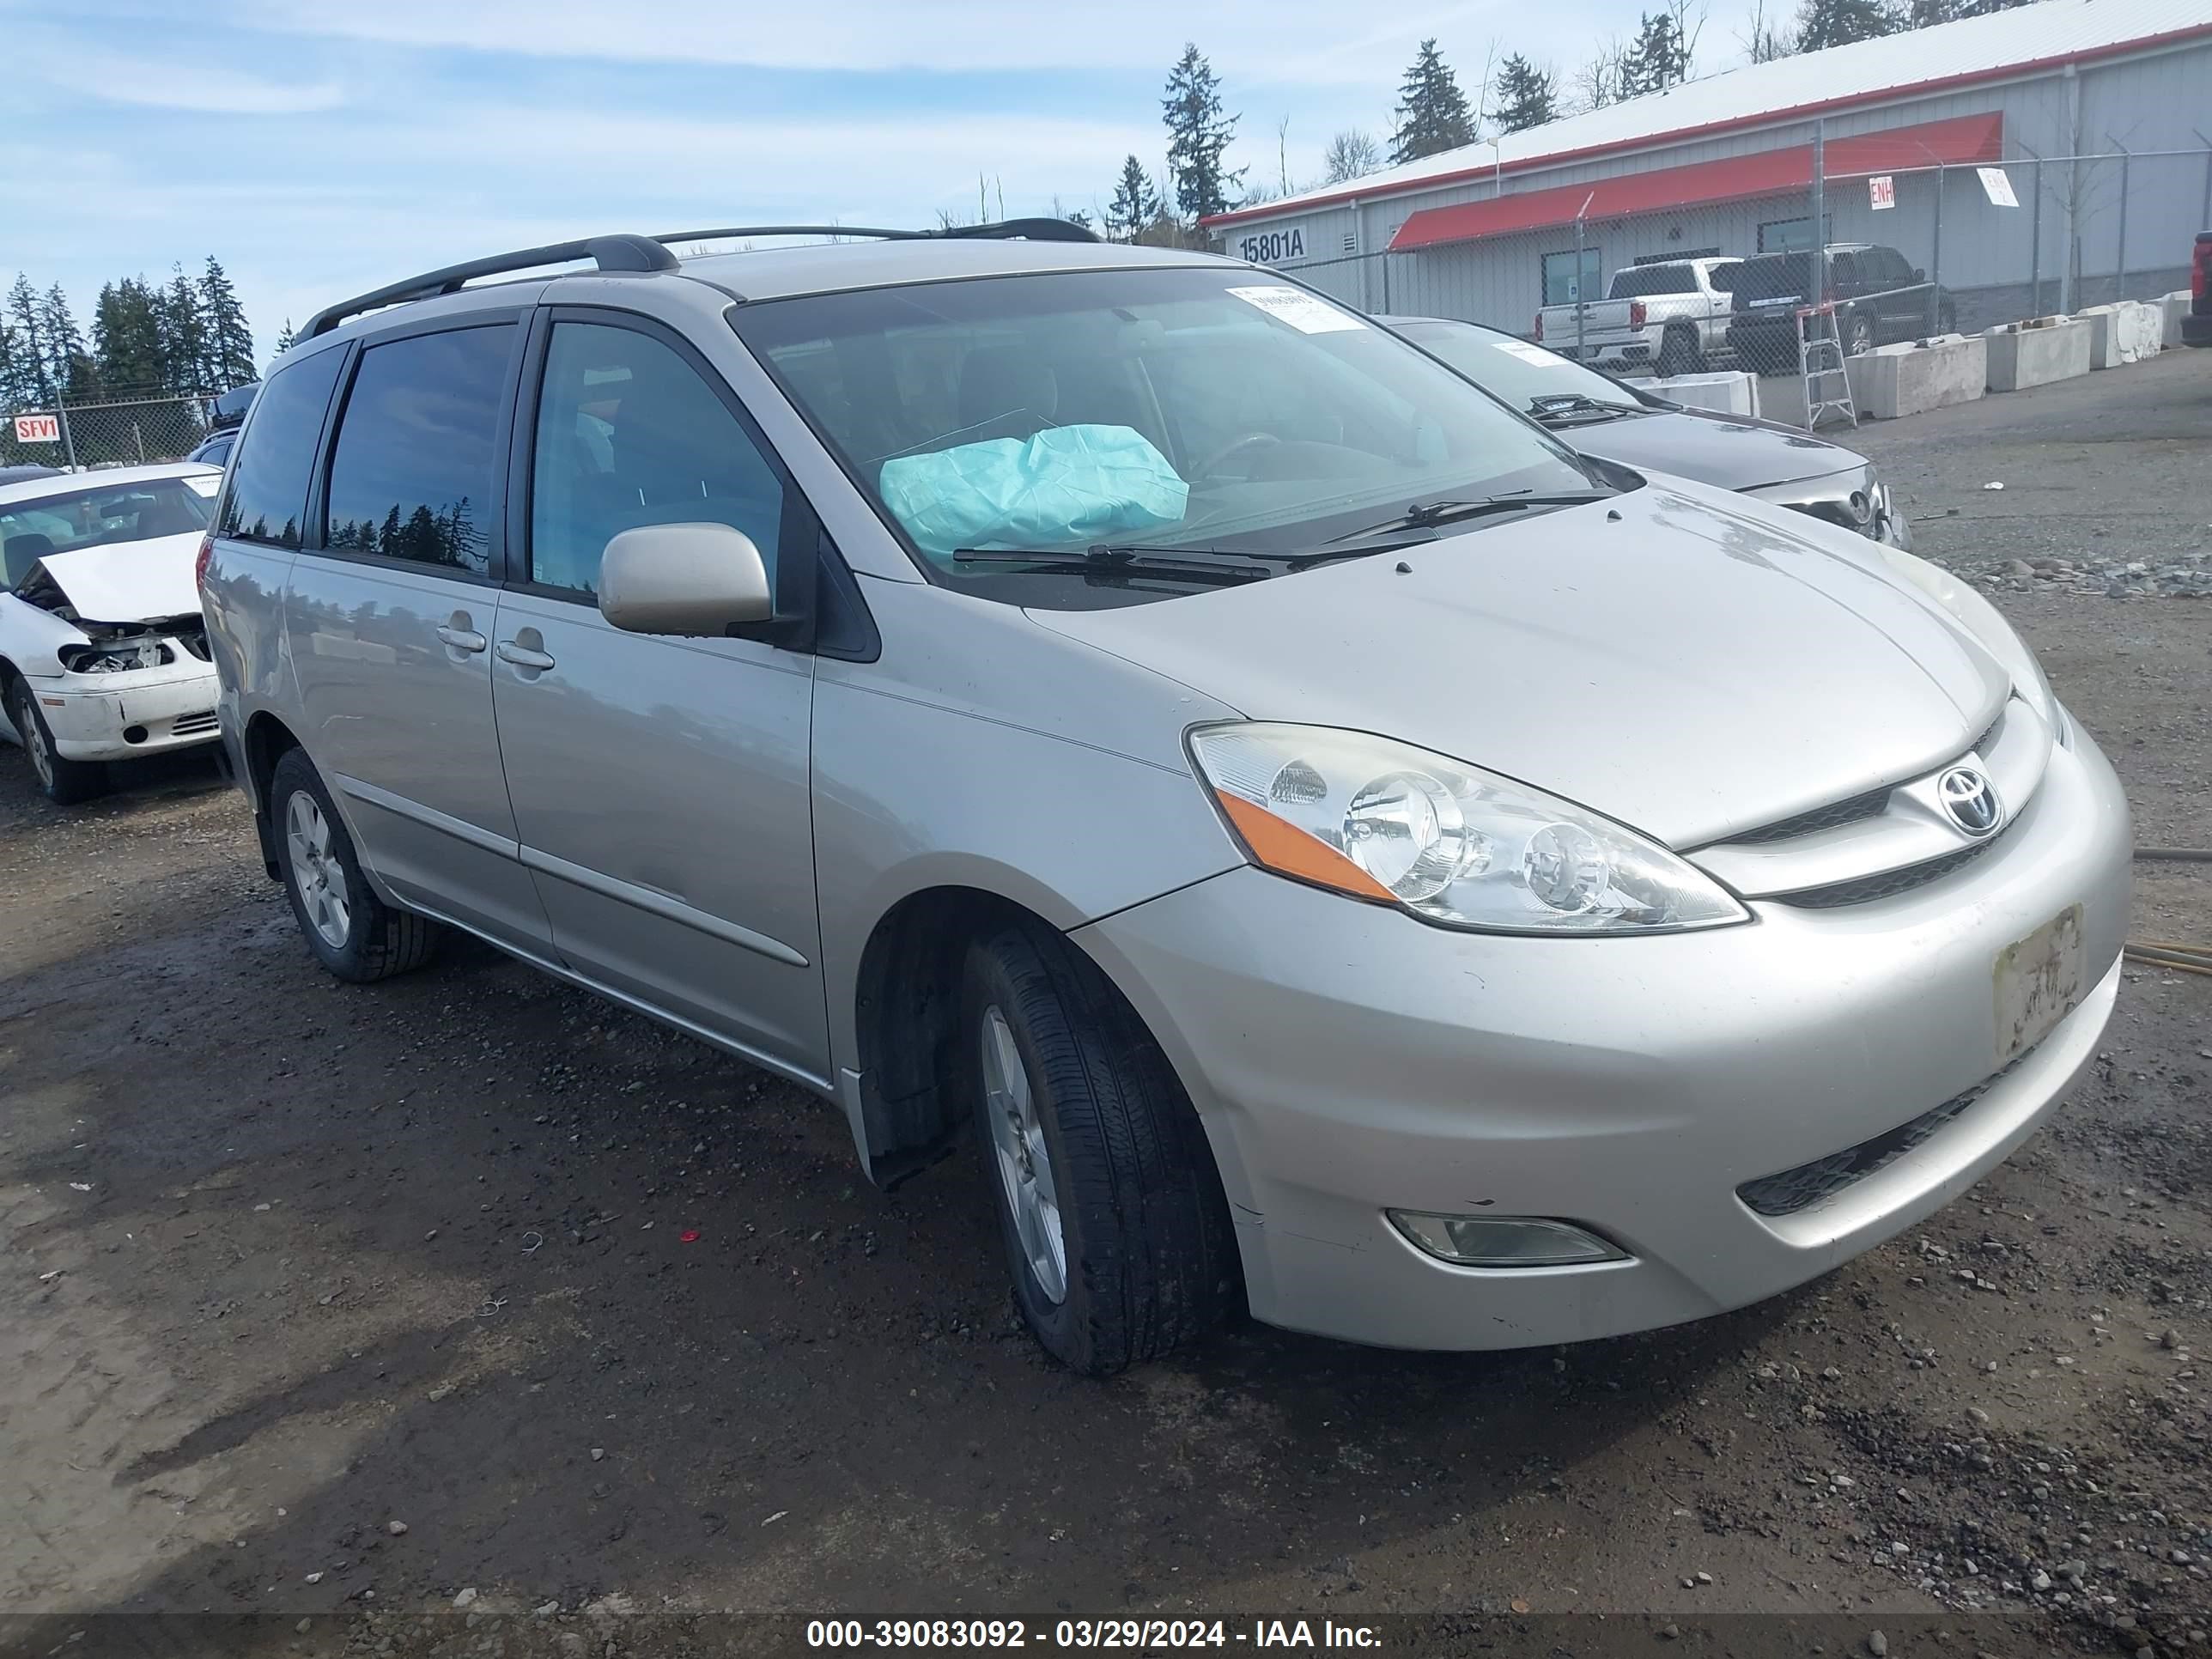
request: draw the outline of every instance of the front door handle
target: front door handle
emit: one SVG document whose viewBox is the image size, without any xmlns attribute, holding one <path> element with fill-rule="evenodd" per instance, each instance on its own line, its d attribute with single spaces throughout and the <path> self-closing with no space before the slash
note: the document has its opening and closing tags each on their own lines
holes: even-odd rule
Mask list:
<svg viewBox="0 0 2212 1659">
<path fill-rule="evenodd" d="M 500 641 L 496 647 L 496 653 L 501 659 L 519 667 L 533 670 L 547 670 L 555 666 L 556 659 L 544 651 L 533 649 L 510 640 Z"/>
<path fill-rule="evenodd" d="M 488 642 L 484 635 L 462 626 L 442 624 L 435 629 L 437 637 L 447 647 L 467 653 L 480 653 L 486 649 Z"/>
</svg>

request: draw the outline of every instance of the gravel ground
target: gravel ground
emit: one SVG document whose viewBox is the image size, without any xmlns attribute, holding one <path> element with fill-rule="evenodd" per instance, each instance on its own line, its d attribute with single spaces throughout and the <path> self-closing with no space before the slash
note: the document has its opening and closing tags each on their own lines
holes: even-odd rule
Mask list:
<svg viewBox="0 0 2212 1659">
<path fill-rule="evenodd" d="M 1246 1325 L 1184 1358 L 1098 1385 L 1054 1370 L 1014 1325 L 974 1166 L 960 1159 L 884 1197 L 858 1178 L 839 1115 L 775 1082 L 477 947 L 369 990 L 316 972 L 256 860 L 243 807 L 195 762 L 147 769 L 90 808 L 49 809 L 10 749 L 0 757 L 0 1646 L 54 1651 L 103 1609 L 282 1614 L 224 1631 L 224 1651 L 489 1650 L 582 1652 L 656 1650 L 647 1616 L 734 1607 L 844 1615 L 1497 1615 L 1537 1650 L 1598 1651 L 1601 1631 L 1692 1652 L 2174 1651 L 2212 1631 L 2212 1498 L 2197 1348 L 2211 1341 L 2212 1229 L 2203 1194 L 2212 981 L 2131 972 L 2105 1048 L 2068 1112 L 1965 1200 L 1837 1273 L 1770 1304 L 1676 1331 L 1557 1351 L 1448 1358 L 1364 1351 Z M 2124 596 L 2033 574 L 2037 559 L 2164 568 L 2212 546 L 2212 352 L 2185 355 L 1862 433 L 1917 518 L 1920 550 L 1989 583 L 2128 781 L 2143 844 L 2212 844 L 2205 789 L 2212 599 Z M 2212 871 L 2143 866 L 2138 933 L 2212 939 Z M 1425 1645 L 1482 1647 L 1498 1626 L 1454 1625 Z"/>
</svg>

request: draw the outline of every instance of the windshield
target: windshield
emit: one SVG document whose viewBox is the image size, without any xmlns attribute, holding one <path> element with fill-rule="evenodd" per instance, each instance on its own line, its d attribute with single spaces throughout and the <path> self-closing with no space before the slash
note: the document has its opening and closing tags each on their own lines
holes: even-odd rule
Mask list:
<svg viewBox="0 0 2212 1659">
<path fill-rule="evenodd" d="M 0 550 L 9 586 L 21 582 L 34 562 L 50 554 L 70 552 L 89 547 L 204 532 L 210 521 L 213 494 L 221 482 L 218 475 L 209 475 L 88 487 L 81 484 L 71 490 L 0 505 Z"/>
<path fill-rule="evenodd" d="M 957 549 L 1075 550 L 1106 543 L 1277 556 L 1308 551 L 1387 514 L 1436 497 L 1587 491 L 1591 479 L 1569 451 L 1358 314 L 1246 269 L 1199 268 L 1041 274 L 849 292 L 742 305 L 731 313 L 734 326 L 933 577 L 1025 603 L 1084 603 L 1041 596 L 1039 580 L 1001 562 L 982 570 L 953 558 Z"/>
<path fill-rule="evenodd" d="M 1508 404 L 1523 410 L 1536 407 L 1539 399 L 1582 397 L 1600 403 L 1636 407 L 1636 394 L 1605 376 L 1547 349 L 1480 325 L 1438 319 L 1397 324 L 1399 332 Z"/>
</svg>

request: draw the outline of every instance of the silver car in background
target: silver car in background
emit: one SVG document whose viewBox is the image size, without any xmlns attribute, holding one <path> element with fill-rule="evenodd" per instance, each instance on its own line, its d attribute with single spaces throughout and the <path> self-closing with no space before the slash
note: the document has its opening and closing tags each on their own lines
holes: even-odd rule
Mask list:
<svg viewBox="0 0 2212 1659">
<path fill-rule="evenodd" d="M 357 981 L 418 965 L 453 927 L 836 1100 L 875 1180 L 902 1180 L 971 1135 L 994 1195 L 1018 1305 L 1045 1349 L 1090 1373 L 1156 1356 L 1232 1313 L 1364 1342 L 1456 1350 L 1557 1343 L 1694 1319 L 1817 1276 L 1955 1197 L 2035 1130 L 2088 1059 L 2113 1005 L 2129 894 L 2129 817 L 2112 771 L 1988 603 L 1897 547 L 1736 493 L 1585 457 L 1386 331 L 1264 268 L 1029 223 L 676 260 L 661 238 L 603 237 L 426 273 L 324 313 L 266 380 L 233 460 L 203 572 L 227 744 L 312 953 Z"/>
</svg>

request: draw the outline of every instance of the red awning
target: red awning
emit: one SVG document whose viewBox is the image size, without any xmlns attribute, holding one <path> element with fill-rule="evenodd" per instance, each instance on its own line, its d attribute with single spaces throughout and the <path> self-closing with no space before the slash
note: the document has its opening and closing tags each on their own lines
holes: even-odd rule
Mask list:
<svg viewBox="0 0 2212 1659">
<path fill-rule="evenodd" d="M 1580 216 L 1595 221 L 1729 200 L 1805 191 L 1812 179 L 1810 144 L 1419 210 L 1405 220 L 1389 246 L 1399 252 L 1571 223 Z M 1995 163 L 2002 154 L 2002 115 L 1995 112 L 1833 140 L 1826 146 L 1826 174 L 1830 180 L 1933 166 Z"/>
</svg>

